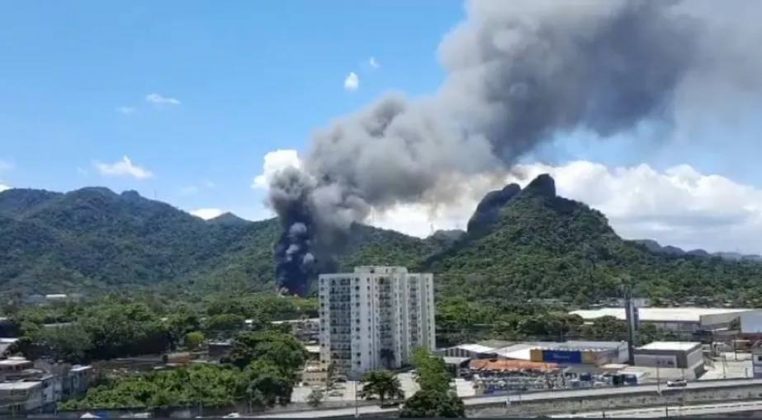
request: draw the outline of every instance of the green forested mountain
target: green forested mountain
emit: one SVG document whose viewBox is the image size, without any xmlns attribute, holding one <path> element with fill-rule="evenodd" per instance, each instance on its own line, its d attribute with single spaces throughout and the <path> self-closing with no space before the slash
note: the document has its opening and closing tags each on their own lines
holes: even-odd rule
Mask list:
<svg viewBox="0 0 762 420">
<path fill-rule="evenodd" d="M 667 301 L 744 305 L 762 305 L 762 264 L 752 261 L 727 261 L 715 256 L 675 255 L 649 250 L 646 245 L 620 239 L 608 224 L 604 215 L 580 203 L 556 196 L 553 178 L 541 176 L 522 191 L 512 185 L 488 197 L 469 223 L 469 232 L 445 231 L 423 240 L 396 232 L 360 225 L 354 226 L 345 253 L 338 258 L 342 269 L 361 264 L 395 264 L 435 272 L 440 299 L 458 299 L 502 305 L 536 299 L 557 299 L 580 304 L 618 295 L 621 282 L 630 279 L 639 295 Z M 252 223 L 228 214 L 206 222 L 161 202 L 149 200 L 131 191 L 118 194 L 103 188 L 86 188 L 65 194 L 34 190 L 13 189 L 0 193 L 0 290 L 5 292 L 44 293 L 79 291 L 90 293 L 158 286 L 176 290 L 273 290 L 273 248 L 281 228 L 275 219 Z"/>
<path fill-rule="evenodd" d="M 117 194 L 105 188 L 84 188 L 64 194 L 37 190 L 15 189 L 0 192 L 0 280 L 0 289 L 6 293 L 47 293 L 81 291 L 90 293 L 157 285 L 202 290 L 206 288 L 248 290 L 273 290 L 274 273 L 272 248 L 281 230 L 276 219 L 251 222 L 227 214 L 209 221 L 202 220 L 164 203 L 143 198 L 133 191 Z M 430 247 L 421 247 L 422 241 L 399 233 L 358 225 L 352 232 L 347 254 L 342 256 L 342 265 L 359 264 L 372 256 L 379 263 L 399 263 L 412 264 L 421 259 Z"/>
<path fill-rule="evenodd" d="M 652 251 L 642 244 L 621 239 L 608 224 L 603 214 L 581 203 L 556 196 L 554 182 L 548 175 L 537 178 L 501 208 L 498 217 L 486 235 L 467 234 L 455 245 L 423 262 L 421 266 L 438 274 L 440 293 L 445 296 L 456 296 L 478 301 L 521 302 L 530 299 L 556 299 L 583 304 L 609 297 L 620 296 L 620 285 L 625 281 L 631 282 L 637 295 L 669 302 L 704 304 L 762 305 L 762 264 L 750 261 L 727 261 L 719 257 L 668 254 Z"/>
</svg>

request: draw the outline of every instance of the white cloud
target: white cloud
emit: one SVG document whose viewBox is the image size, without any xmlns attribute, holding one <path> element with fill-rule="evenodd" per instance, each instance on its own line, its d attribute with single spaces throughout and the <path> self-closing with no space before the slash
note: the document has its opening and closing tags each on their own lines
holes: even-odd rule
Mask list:
<svg viewBox="0 0 762 420">
<path fill-rule="evenodd" d="M 665 245 L 678 246 L 687 250 L 700 248 L 710 251 L 731 251 L 762 254 L 762 188 L 741 184 L 719 175 L 703 174 L 688 165 L 680 165 L 660 171 L 645 164 L 631 167 L 611 167 L 587 161 L 576 161 L 555 167 L 541 164 L 518 165 L 515 169 L 522 177 L 509 177 L 506 182 L 518 182 L 522 187 L 541 173 L 550 173 L 556 181 L 557 191 L 560 196 L 580 201 L 604 213 L 617 233 L 627 239 L 654 239 Z M 382 213 L 374 212 L 369 222 L 376 226 L 395 230 L 421 237 L 429 235 L 432 229 L 464 228 L 481 196 L 491 188 L 487 182 L 456 204 L 440 205 L 435 209 L 422 205 L 400 205 Z"/>
<path fill-rule="evenodd" d="M 344 89 L 351 92 L 357 90 L 359 87 L 359 82 L 360 84 L 359 78 L 356 73 L 352 72 L 350 72 L 347 76 L 344 81 Z"/>
<path fill-rule="evenodd" d="M 213 219 L 225 213 L 226 212 L 222 210 L 217 208 L 201 208 L 189 212 L 191 214 L 202 219 L 207 220 Z"/>
<path fill-rule="evenodd" d="M 263 170 L 261 174 L 256 176 L 252 184 L 252 188 L 257 189 L 268 189 L 271 179 L 280 171 L 288 167 L 301 168 L 301 161 L 296 150 L 290 149 L 281 149 L 266 153 L 264 157 Z"/>
<path fill-rule="evenodd" d="M 178 99 L 172 97 L 168 97 L 161 95 L 157 93 L 152 93 L 145 96 L 145 100 L 148 102 L 158 106 L 164 105 L 168 105 L 175 106 L 182 104 Z"/>
<path fill-rule="evenodd" d="M 558 195 L 582 202 L 604 213 L 617 233 L 626 239 L 654 239 L 665 245 L 678 246 L 687 250 L 699 248 L 712 252 L 727 251 L 762 254 L 762 188 L 741 184 L 722 176 L 702 173 L 688 165 L 679 165 L 660 171 L 645 164 L 629 167 L 611 167 L 588 161 L 574 161 L 563 165 L 551 166 L 537 163 L 516 166 L 513 175 L 502 178 L 470 178 L 466 180 L 452 180 L 448 185 L 460 185 L 460 190 L 451 194 L 460 197 L 456 202 L 433 206 L 425 203 L 398 205 L 384 211 L 374 210 L 366 222 L 377 227 L 392 229 L 415 236 L 426 237 L 435 229 L 464 229 L 479 200 L 489 191 L 511 182 L 517 182 L 523 187 L 540 173 L 549 173 L 555 178 Z M 252 187 L 266 189 L 274 173 L 288 166 L 300 167 L 301 163 L 295 150 L 277 150 L 266 155 L 263 173 L 256 178 Z"/>
<path fill-rule="evenodd" d="M 113 163 L 105 163 L 95 162 L 94 165 L 100 174 L 106 176 L 123 176 L 132 177 L 141 180 L 153 177 L 153 173 L 150 171 L 135 164 L 125 155 L 122 159 Z"/>
<path fill-rule="evenodd" d="M 125 106 L 121 106 L 116 109 L 120 114 L 127 115 L 133 114 L 136 110 L 134 107 Z"/>
<path fill-rule="evenodd" d="M 9 186 L 4 184 L 0 183 L 0 192 L 11 189 L 12 187 Z"/>
<path fill-rule="evenodd" d="M 368 63 L 372 69 L 377 69 L 380 67 L 380 63 L 378 62 L 376 58 L 371 56 L 368 61 Z"/>
<path fill-rule="evenodd" d="M 528 180 L 542 172 L 550 173 L 555 179 L 559 195 L 581 201 L 603 212 L 609 219 L 612 225 L 621 236 L 634 239 L 647 238 L 688 249 L 701 248 L 711 251 L 737 251 L 762 253 L 762 189 L 737 183 L 719 175 L 703 174 L 688 165 L 681 165 L 659 171 L 645 164 L 632 167 L 607 167 L 601 164 L 584 161 L 575 161 L 562 166 L 552 167 L 538 164 L 518 166 L 518 170 L 525 172 Z"/>
</svg>

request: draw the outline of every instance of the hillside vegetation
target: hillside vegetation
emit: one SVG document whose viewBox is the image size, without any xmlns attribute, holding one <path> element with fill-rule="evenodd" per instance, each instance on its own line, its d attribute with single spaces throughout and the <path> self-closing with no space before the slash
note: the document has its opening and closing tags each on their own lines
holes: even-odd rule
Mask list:
<svg viewBox="0 0 762 420">
<path fill-rule="evenodd" d="M 500 209 L 499 216 L 486 235 L 466 235 L 450 248 L 424 261 L 420 266 L 437 273 L 441 296 L 462 297 L 482 302 L 524 302 L 530 299 L 555 299 L 582 305 L 609 297 L 621 296 L 621 286 L 625 281 L 633 284 L 635 294 L 666 303 L 670 301 L 700 304 L 762 305 L 762 264 L 750 261 L 726 261 L 721 258 L 687 255 L 671 255 L 650 251 L 645 245 L 621 239 L 609 225 L 603 214 L 581 203 L 556 196 L 554 182 L 547 174 L 535 180 Z"/>
<path fill-rule="evenodd" d="M 439 303 L 460 302 L 476 311 L 550 300 L 582 305 L 609 297 L 619 296 L 622 282 L 631 282 L 637 295 L 668 303 L 720 304 L 762 306 L 762 264 L 751 260 L 728 261 L 718 257 L 657 252 L 640 243 L 622 240 L 611 228 L 603 214 L 583 204 L 556 196 L 553 179 L 545 174 L 522 190 L 512 185 L 487 197 L 469 222 L 469 232 L 444 231 L 424 240 L 392 231 L 355 224 L 344 252 L 338 256 L 340 268 L 371 264 L 394 264 L 435 272 Z M 273 247 L 281 228 L 275 218 L 252 223 L 228 214 L 207 222 L 161 202 L 149 200 L 131 191 L 118 194 L 103 188 L 86 188 L 65 194 L 34 190 L 15 189 L 0 193 L 0 283 L 4 294 L 78 292 L 92 293 L 161 287 L 173 294 L 215 291 L 238 292 L 274 290 Z"/>
<path fill-rule="evenodd" d="M 273 245 L 281 230 L 276 218 L 252 223 L 228 214 L 207 222 L 164 203 L 147 199 L 132 191 L 117 194 L 105 188 L 85 188 L 64 194 L 37 190 L 13 189 L 0 193 L 0 256 L 0 289 L 6 294 L 81 292 L 89 294 L 146 287 L 164 287 L 173 292 L 190 291 L 201 292 L 209 290 L 240 291 L 274 290 Z M 357 225 L 353 230 L 347 252 L 340 256 L 339 264 L 344 268 L 372 260 L 380 264 L 413 264 L 432 251 L 421 240 L 395 232 Z"/>
</svg>

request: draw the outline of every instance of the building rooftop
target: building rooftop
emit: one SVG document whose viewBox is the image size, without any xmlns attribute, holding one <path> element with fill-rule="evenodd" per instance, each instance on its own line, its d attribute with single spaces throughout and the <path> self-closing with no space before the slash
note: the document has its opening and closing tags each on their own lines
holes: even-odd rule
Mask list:
<svg viewBox="0 0 762 420">
<path fill-rule="evenodd" d="M 24 364 L 30 364 L 32 363 L 28 360 L 22 357 L 11 357 L 6 359 L 0 360 L 0 366 L 14 366 Z"/>
<path fill-rule="evenodd" d="M 354 273 L 373 273 L 380 274 L 403 273 L 407 273 L 407 268 L 400 266 L 355 266 L 354 269 Z"/>
<path fill-rule="evenodd" d="M 271 324 L 276 325 L 285 324 L 289 324 L 312 323 L 319 323 L 320 319 L 321 318 L 307 318 L 303 319 L 297 319 L 285 320 L 271 321 Z M 252 321 L 253 323 L 253 319 L 251 320 L 246 320 L 248 323 L 248 321 Z"/>
<path fill-rule="evenodd" d="M 446 356 L 442 358 L 444 359 L 445 364 L 452 365 L 459 365 L 469 360 L 469 358 L 467 357 L 452 357 Z"/>
<path fill-rule="evenodd" d="M 520 360 L 498 360 L 478 359 L 476 360 L 472 360 L 469 365 L 470 369 L 475 370 L 510 372 L 533 371 L 537 371 L 545 373 L 560 371 L 559 365 L 555 363 L 545 363 Z"/>
<path fill-rule="evenodd" d="M 565 342 L 527 342 L 515 344 L 494 350 L 497 355 L 508 359 L 521 360 L 531 360 L 531 350 L 539 348 L 550 350 L 615 350 L 623 346 L 626 346 L 626 342 L 606 341 L 567 341 Z"/>
<path fill-rule="evenodd" d="M 608 341 L 567 341 L 558 343 L 552 342 L 544 342 L 536 343 L 536 347 L 551 350 L 615 350 L 623 346 L 626 346 L 626 342 Z"/>
<path fill-rule="evenodd" d="M 509 359 L 520 360 L 527 360 L 527 361 L 531 359 L 531 350 L 535 346 L 531 343 L 521 343 L 508 346 L 495 350 L 495 353 L 502 357 Z"/>
<path fill-rule="evenodd" d="M 4 382 L 0 383 L 0 391 L 25 390 L 31 389 L 42 385 L 40 381 L 21 381 L 19 382 Z"/>
<path fill-rule="evenodd" d="M 496 349 L 490 347 L 477 344 L 463 344 L 456 346 L 456 348 L 471 352 L 478 353 L 494 353 Z"/>
<path fill-rule="evenodd" d="M 709 308 L 687 307 L 665 308 L 643 307 L 638 309 L 638 316 L 641 321 L 664 322 L 700 322 L 701 316 L 723 314 L 752 311 L 754 309 L 740 308 Z M 575 314 L 580 316 L 586 320 L 592 320 L 606 316 L 612 316 L 621 320 L 626 320 L 624 308 L 620 307 L 608 307 L 596 309 L 571 311 L 571 314 Z"/>
<path fill-rule="evenodd" d="M 657 342 L 653 342 L 643 346 L 637 348 L 637 350 L 670 350 L 685 351 L 690 350 L 696 347 L 701 347 L 701 343 L 697 342 L 677 342 L 659 341 Z"/>
</svg>

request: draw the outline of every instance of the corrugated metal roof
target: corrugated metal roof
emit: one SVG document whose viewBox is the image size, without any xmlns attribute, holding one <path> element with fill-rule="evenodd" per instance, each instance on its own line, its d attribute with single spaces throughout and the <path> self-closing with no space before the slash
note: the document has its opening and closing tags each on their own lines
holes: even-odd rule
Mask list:
<svg viewBox="0 0 762 420">
<path fill-rule="evenodd" d="M 545 363 L 520 360 L 500 360 L 479 359 L 470 361 L 469 367 L 473 370 L 496 371 L 505 372 L 536 371 L 546 373 L 556 372 L 560 370 L 559 364 L 553 363 Z"/>
<path fill-rule="evenodd" d="M 737 308 L 710 308 L 688 307 L 666 308 L 643 307 L 638 309 L 638 313 L 640 321 L 667 322 L 699 322 L 702 316 L 735 313 L 739 313 L 753 311 L 753 309 Z M 589 310 L 577 310 L 569 313 L 581 316 L 584 320 L 592 320 L 606 316 L 611 316 L 621 320 L 625 320 L 625 312 L 623 307 L 609 307 Z"/>
<path fill-rule="evenodd" d="M 494 353 L 496 349 L 489 347 L 477 344 L 464 344 L 456 346 L 456 348 L 471 352 L 478 353 Z"/>
<path fill-rule="evenodd" d="M 660 342 L 652 342 L 646 345 L 637 348 L 637 350 L 665 350 L 686 351 L 690 350 L 696 347 L 700 347 L 702 343 L 696 342 L 678 342 L 662 341 Z"/>
</svg>

